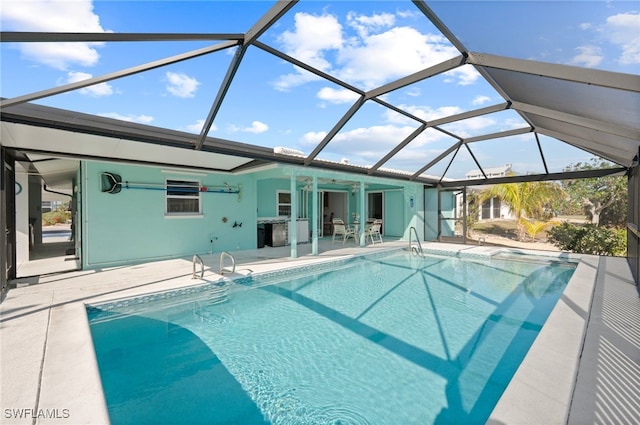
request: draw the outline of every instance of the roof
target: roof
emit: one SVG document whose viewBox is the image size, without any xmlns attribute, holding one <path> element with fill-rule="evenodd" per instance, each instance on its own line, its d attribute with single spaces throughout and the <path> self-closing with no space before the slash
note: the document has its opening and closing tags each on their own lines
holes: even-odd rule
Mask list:
<svg viewBox="0 0 640 425">
<path fill-rule="evenodd" d="M 487 177 L 494 176 L 505 176 L 507 172 L 512 170 L 512 164 L 505 164 L 507 165 L 496 167 L 486 168 L 482 170 L 478 169 L 470 170 L 466 175 L 467 178 L 472 178 L 472 177 L 476 178 L 482 176 L 483 172 Z"/>
<path fill-rule="evenodd" d="M 129 40 L 141 44 L 163 42 L 191 46 L 197 41 L 205 46 L 175 55 L 167 49 L 166 57 L 69 83 L 16 95 L 3 83 L 1 107 L 3 145 L 52 153 L 73 154 L 89 157 L 159 162 L 167 161 L 166 150 L 171 152 L 171 161 L 194 166 L 234 172 L 256 165 L 278 162 L 435 184 L 465 179 L 463 170 L 456 175 L 453 169 L 468 170 L 472 164 L 486 176 L 497 159 L 491 157 L 487 146 L 502 146 L 498 149 L 510 164 L 534 157 L 536 169 L 526 169 L 527 178 L 558 178 L 567 163 L 554 165 L 556 146 L 566 146 L 574 159 L 578 153 L 610 160 L 614 169 L 630 167 L 640 148 L 640 77 L 636 75 L 501 55 L 499 42 L 481 44 L 482 33 L 468 34 L 463 21 L 477 19 L 470 9 L 458 14 L 442 2 L 401 2 L 416 18 L 414 28 L 436 38 L 448 56 L 412 72 L 374 84 L 323 68 L 321 58 L 308 56 L 281 42 L 297 19 L 311 14 L 303 7 L 337 7 L 335 3 L 280 1 L 273 3 L 258 2 L 264 10 L 244 17 L 253 20 L 234 33 L 212 25 L 206 33 L 168 32 L 164 27 L 152 32 L 45 32 L 3 31 L 0 35 L 3 46 L 9 43 L 101 42 L 111 46 Z M 64 95 L 164 68 L 214 55 L 223 65 L 218 72 L 218 89 L 200 109 L 204 118 L 199 133 L 130 122 L 52 106 L 70 104 Z M 225 108 L 240 98 L 248 100 L 246 115 L 259 116 L 261 102 L 242 90 L 249 85 L 244 75 L 262 61 L 273 61 L 298 71 L 298 78 L 306 78 L 345 96 L 341 112 L 333 108 L 324 116 L 314 97 L 302 108 L 286 102 L 286 95 L 274 89 L 268 109 L 278 109 L 290 121 L 307 121 L 316 141 L 296 146 L 283 145 L 281 139 L 270 134 L 258 139 L 261 122 L 255 121 L 256 129 L 235 140 L 215 136 L 218 122 L 228 118 Z M 442 107 L 439 115 L 427 116 L 407 103 L 407 90 L 412 90 L 427 104 L 429 84 L 439 84 L 452 72 L 479 75 L 496 101 L 492 105 L 445 114 Z M 95 135 L 90 143 L 74 142 L 47 143 L 41 129 Z M 374 121 L 383 115 L 392 117 L 398 125 L 387 125 L 385 139 L 379 143 L 368 142 L 366 135 L 376 124 L 359 124 Z M 498 131 L 470 133 L 462 124 L 482 118 L 511 125 Z M 405 26 L 383 33 L 390 38 L 411 27 Z M 370 2 L 375 17 L 375 7 L 383 7 L 384 2 Z M 16 64 L 2 60 L 3 71 Z M 178 115 L 180 106 L 164 105 Z M 471 50 L 472 45 L 480 46 L 483 50 Z M 303 156 L 286 153 L 302 151 Z M 285 152 L 273 148 L 285 146 Z M 274 76 L 264 75 L 266 81 Z"/>
</svg>

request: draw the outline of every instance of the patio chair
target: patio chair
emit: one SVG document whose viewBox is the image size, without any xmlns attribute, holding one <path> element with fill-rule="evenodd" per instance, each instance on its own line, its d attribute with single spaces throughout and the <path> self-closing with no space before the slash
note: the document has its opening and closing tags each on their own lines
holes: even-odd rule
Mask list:
<svg viewBox="0 0 640 425">
<path fill-rule="evenodd" d="M 336 236 L 342 236 L 343 245 L 349 237 L 353 237 L 355 242 L 355 231 L 347 226 L 345 224 L 343 220 L 338 218 L 334 218 L 332 224 L 333 222 L 333 232 L 332 243 L 335 242 Z"/>
<path fill-rule="evenodd" d="M 372 244 L 375 244 L 374 236 L 380 243 L 384 243 L 383 242 L 381 234 L 381 230 L 382 222 L 379 220 L 374 220 L 374 222 L 365 229 L 365 241 L 368 236 L 371 240 Z"/>
</svg>

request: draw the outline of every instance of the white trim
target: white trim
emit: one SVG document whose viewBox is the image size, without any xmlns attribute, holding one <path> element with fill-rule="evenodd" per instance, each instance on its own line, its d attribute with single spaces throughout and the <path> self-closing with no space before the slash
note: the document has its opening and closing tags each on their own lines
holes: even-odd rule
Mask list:
<svg viewBox="0 0 640 425">
<path fill-rule="evenodd" d="M 276 216 L 279 217 L 290 217 L 293 205 L 292 199 L 293 197 L 291 194 L 291 190 L 276 190 Z M 287 205 L 287 203 L 281 203 L 279 200 L 279 195 L 282 193 L 286 193 L 290 195 L 290 201 Z M 289 215 L 280 215 L 280 206 L 282 205 L 284 206 L 289 205 L 290 211 Z"/>
<path fill-rule="evenodd" d="M 183 219 L 200 218 L 204 218 L 204 214 L 198 213 L 191 214 L 185 213 L 175 213 L 173 214 L 166 214 L 165 213 L 164 218 L 169 219 Z"/>
<path fill-rule="evenodd" d="M 165 192 L 164 213 L 165 217 L 167 216 L 176 217 L 193 217 L 198 215 L 202 216 L 202 198 L 200 190 L 202 183 L 200 180 L 192 180 L 180 179 L 182 180 L 167 178 L 165 181 L 165 186 L 166 190 Z M 197 198 L 198 204 L 198 212 L 168 212 L 168 199 L 196 200 Z M 176 182 L 180 182 L 189 183 L 197 185 L 198 190 L 193 196 L 175 195 L 169 195 L 169 181 Z"/>
<path fill-rule="evenodd" d="M 177 169 L 163 169 L 162 168 L 161 173 L 168 174 L 186 175 L 193 176 L 207 176 L 207 173 L 196 172 L 190 171 L 185 171 Z"/>
</svg>

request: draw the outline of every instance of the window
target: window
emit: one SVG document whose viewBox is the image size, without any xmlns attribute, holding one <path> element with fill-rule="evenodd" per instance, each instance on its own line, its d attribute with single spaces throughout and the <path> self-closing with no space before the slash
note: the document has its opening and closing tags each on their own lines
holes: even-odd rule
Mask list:
<svg viewBox="0 0 640 425">
<path fill-rule="evenodd" d="M 277 213 L 278 216 L 291 216 L 291 195 L 289 191 L 277 191 L 277 197 L 276 201 Z"/>
<path fill-rule="evenodd" d="M 166 215 L 175 215 L 200 214 L 200 185 L 198 181 L 172 180 L 166 180 Z"/>
</svg>

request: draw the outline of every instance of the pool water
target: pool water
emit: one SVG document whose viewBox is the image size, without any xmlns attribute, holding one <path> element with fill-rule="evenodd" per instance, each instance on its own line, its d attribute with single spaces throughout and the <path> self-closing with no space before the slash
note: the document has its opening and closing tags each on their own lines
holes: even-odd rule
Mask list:
<svg viewBox="0 0 640 425">
<path fill-rule="evenodd" d="M 172 423 L 245 424 L 404 424 L 485 423 L 494 407 L 559 298 L 575 268 L 575 264 L 550 260 L 518 261 L 503 259 L 432 256 L 421 258 L 402 253 L 353 259 L 299 275 L 245 278 L 232 285 L 226 300 L 205 287 L 192 293 L 164 294 L 132 302 L 123 302 L 87 307 L 104 391 L 112 424 Z"/>
</svg>

